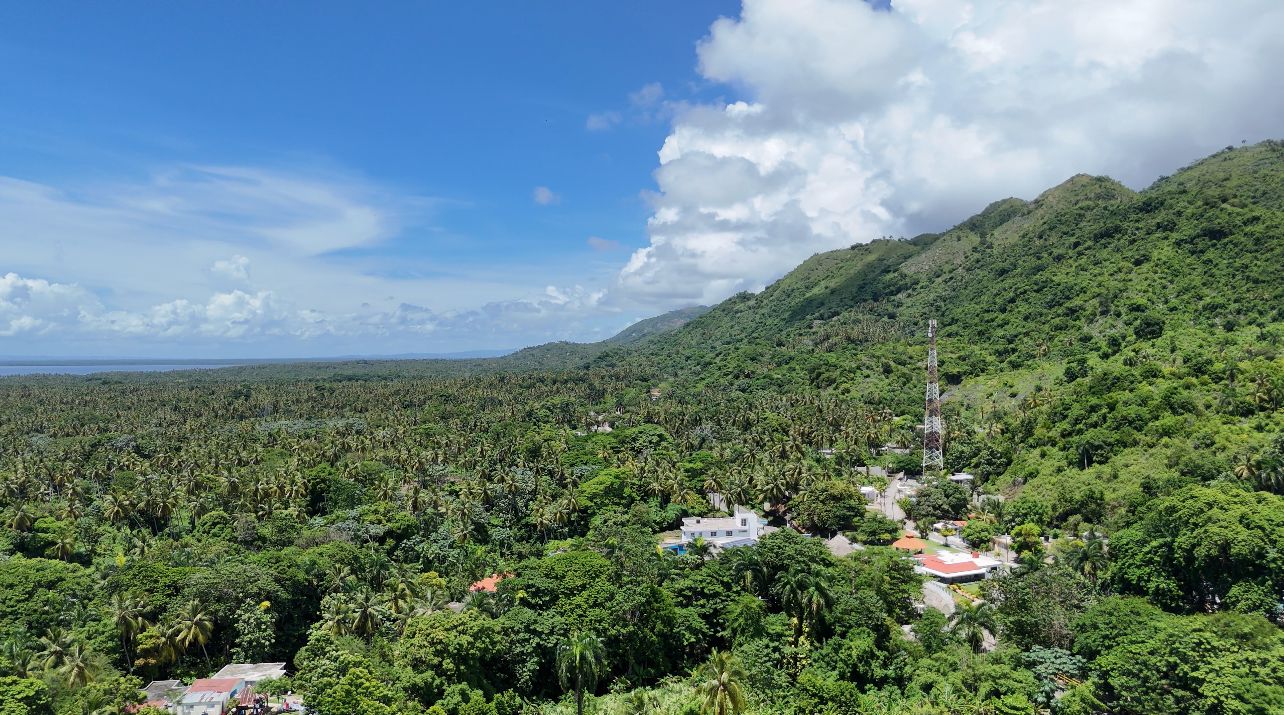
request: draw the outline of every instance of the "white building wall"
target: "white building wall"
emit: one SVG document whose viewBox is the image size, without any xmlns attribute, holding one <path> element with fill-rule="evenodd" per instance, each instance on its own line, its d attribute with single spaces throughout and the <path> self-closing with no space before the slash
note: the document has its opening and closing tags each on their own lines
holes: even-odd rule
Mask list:
<svg viewBox="0 0 1284 715">
<path fill-rule="evenodd" d="M 681 531 L 681 543 L 689 543 L 699 537 L 716 545 L 725 542 L 734 541 L 744 543 L 753 543 L 761 536 L 765 521 L 753 511 L 741 506 L 736 506 L 734 515 L 730 517 L 715 517 L 711 518 L 689 517 L 684 519 Z"/>
</svg>

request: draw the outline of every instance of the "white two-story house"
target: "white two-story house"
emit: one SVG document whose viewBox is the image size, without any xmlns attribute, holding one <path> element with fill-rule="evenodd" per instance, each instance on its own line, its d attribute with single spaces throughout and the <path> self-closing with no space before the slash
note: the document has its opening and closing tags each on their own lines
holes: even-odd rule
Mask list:
<svg viewBox="0 0 1284 715">
<path fill-rule="evenodd" d="M 723 548 L 755 544 L 763 532 L 767 521 L 748 508 L 741 506 L 735 506 L 731 517 L 688 517 L 683 519 L 681 530 L 681 544 L 688 544 L 701 536 L 707 544 Z"/>
</svg>

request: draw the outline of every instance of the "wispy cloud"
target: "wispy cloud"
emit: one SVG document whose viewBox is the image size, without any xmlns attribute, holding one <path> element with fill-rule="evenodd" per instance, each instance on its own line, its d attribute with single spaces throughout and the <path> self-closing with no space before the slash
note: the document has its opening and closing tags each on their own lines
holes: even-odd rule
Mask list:
<svg viewBox="0 0 1284 715">
<path fill-rule="evenodd" d="M 213 274 L 228 278 L 232 280 L 244 282 L 249 280 L 249 259 L 241 255 L 236 255 L 228 259 L 221 259 L 214 262 L 210 269 Z"/>
<path fill-rule="evenodd" d="M 585 242 L 596 251 L 607 252 L 620 250 L 624 247 L 618 241 L 607 239 L 597 236 L 589 236 Z"/>
<path fill-rule="evenodd" d="M 610 110 L 610 111 L 599 112 L 590 114 L 586 120 L 586 128 L 591 131 L 605 131 L 621 123 L 623 119 L 623 115 L 617 111 Z"/>
<path fill-rule="evenodd" d="M 532 193 L 533 200 L 538 204 L 542 206 L 547 206 L 560 203 L 561 197 L 551 189 L 545 186 L 536 186 Z"/>
<path fill-rule="evenodd" d="M 647 84 L 635 91 L 629 94 L 629 98 L 630 104 L 634 107 L 646 109 L 654 107 L 659 104 L 664 97 L 665 93 L 662 85 L 658 82 L 653 82 Z"/>
<path fill-rule="evenodd" d="M 346 176 L 238 167 L 178 167 L 158 171 L 144 180 L 57 186 L 0 176 L 0 350 L 0 354 L 60 353 L 72 342 L 101 354 L 153 352 L 190 355 L 194 345 L 215 346 L 223 354 L 260 354 L 269 343 L 276 354 L 302 355 L 341 350 L 372 353 L 422 350 L 424 336 L 432 335 L 434 349 L 462 349 L 483 346 L 513 347 L 557 337 L 566 339 L 593 335 L 600 325 L 615 321 L 597 299 L 567 298 L 594 292 L 571 288 L 547 292 L 546 282 L 575 274 L 564 266 L 532 273 L 530 261 L 487 260 L 484 266 L 453 262 L 448 267 L 425 256 L 402 256 L 398 245 L 406 231 L 422 233 L 440 202 Z M 535 197 L 548 205 L 558 196 L 545 186 Z"/>
<path fill-rule="evenodd" d="M 651 82 L 627 94 L 627 106 L 620 109 L 613 109 L 592 113 L 587 117 L 586 128 L 591 131 L 599 132 L 608 130 L 627 122 L 634 124 L 650 124 L 670 119 L 684 103 L 669 100 L 661 83 Z"/>
</svg>

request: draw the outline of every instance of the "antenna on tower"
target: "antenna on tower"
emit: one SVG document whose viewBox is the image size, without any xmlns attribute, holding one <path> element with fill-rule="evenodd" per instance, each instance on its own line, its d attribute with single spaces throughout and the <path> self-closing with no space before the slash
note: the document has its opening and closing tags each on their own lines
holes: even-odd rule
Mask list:
<svg viewBox="0 0 1284 715">
<path fill-rule="evenodd" d="M 929 348 L 927 362 L 927 376 L 922 466 L 925 474 L 930 470 L 944 470 L 942 444 L 942 422 L 940 408 L 939 384 L 936 339 L 937 325 L 936 319 L 930 319 L 928 325 Z"/>
</svg>

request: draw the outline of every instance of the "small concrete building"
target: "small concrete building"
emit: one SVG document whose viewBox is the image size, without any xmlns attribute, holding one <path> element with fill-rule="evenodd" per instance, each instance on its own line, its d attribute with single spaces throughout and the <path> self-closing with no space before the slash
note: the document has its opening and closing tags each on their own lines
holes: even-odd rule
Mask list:
<svg viewBox="0 0 1284 715">
<path fill-rule="evenodd" d="M 187 690 L 173 711 L 178 715 L 224 715 L 226 704 L 246 687 L 245 681 L 239 678 L 209 678 L 196 680 Z"/>
<path fill-rule="evenodd" d="M 171 709 L 182 697 L 186 689 L 180 680 L 161 680 L 159 681 L 151 681 L 142 691 L 143 702 L 140 704 L 160 709 Z"/>
<path fill-rule="evenodd" d="M 230 664 L 225 666 L 211 677 L 218 679 L 234 678 L 243 680 L 246 686 L 252 687 L 264 680 L 286 677 L 285 662 L 274 662 L 272 663 L 238 664 Z"/>
<path fill-rule="evenodd" d="M 1002 565 L 999 560 L 975 553 L 970 554 L 964 553 L 921 554 L 914 557 L 918 562 L 915 571 L 927 575 L 942 583 L 960 583 L 984 579 L 995 569 Z"/>
<path fill-rule="evenodd" d="M 731 517 L 687 517 L 682 521 L 680 544 L 690 544 L 698 537 L 703 538 L 706 543 L 722 548 L 755 544 L 764 531 L 767 522 L 755 512 L 743 506 L 735 506 Z"/>
</svg>

